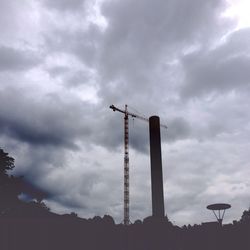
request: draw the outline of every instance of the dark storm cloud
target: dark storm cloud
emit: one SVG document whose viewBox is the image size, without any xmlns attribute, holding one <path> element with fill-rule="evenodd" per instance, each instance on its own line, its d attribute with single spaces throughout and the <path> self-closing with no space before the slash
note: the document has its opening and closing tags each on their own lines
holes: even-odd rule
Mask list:
<svg viewBox="0 0 250 250">
<path fill-rule="evenodd" d="M 43 200 L 44 199 L 49 197 L 51 195 L 48 192 L 43 189 L 36 186 L 34 180 L 32 182 L 23 177 L 22 180 L 22 184 L 21 188 L 23 193 L 24 194 L 28 196 L 27 198 L 36 199 L 39 201 Z"/>
<path fill-rule="evenodd" d="M 183 61 L 184 63 L 184 69 L 186 73 L 186 84 L 181 92 L 184 97 L 197 96 L 207 94 L 213 92 L 221 94 L 221 93 L 232 90 L 237 90 L 242 87 L 250 85 L 250 74 L 249 70 L 250 64 L 250 38 L 250 29 L 245 29 L 243 30 L 237 31 L 229 35 L 224 43 L 215 49 L 208 51 L 199 51 L 186 56 Z"/>
<path fill-rule="evenodd" d="M 45 144 L 58 146 L 75 147 L 74 139 L 76 139 L 80 134 L 85 135 L 89 133 L 88 125 L 82 123 L 81 110 L 77 104 L 67 104 L 61 99 L 56 96 L 48 96 L 39 101 L 24 95 L 20 96 L 18 91 L 10 88 L 0 91 L 0 99 L 1 107 L 0 109 L 1 133 L 6 134 L 21 141 L 24 141 L 36 145 L 41 145 Z M 82 125 L 76 126 L 77 123 Z M 12 102 L 8 102 L 11 98 Z"/>
<path fill-rule="evenodd" d="M 36 66 L 40 63 L 41 63 L 41 58 L 35 53 L 29 50 L 17 49 L 10 47 L 5 46 L 1 46 L 0 49 L 0 71 L 24 71 Z"/>
<path fill-rule="evenodd" d="M 99 184 L 104 182 L 100 177 L 98 173 L 98 165 L 92 163 L 85 159 L 80 162 L 69 156 L 69 149 L 63 149 L 55 146 L 45 145 L 38 147 L 26 144 L 28 149 L 28 158 L 22 151 L 21 155 L 17 155 L 16 162 L 16 166 L 14 174 L 19 176 L 23 176 L 23 187 L 24 198 L 44 200 L 48 202 L 52 201 L 56 203 L 60 206 L 72 210 L 88 208 L 97 202 L 93 200 L 90 201 L 93 191 Z M 14 147 L 22 148 L 23 143 L 15 143 Z M 103 171 L 103 175 L 105 175 L 105 171 Z"/>
</svg>

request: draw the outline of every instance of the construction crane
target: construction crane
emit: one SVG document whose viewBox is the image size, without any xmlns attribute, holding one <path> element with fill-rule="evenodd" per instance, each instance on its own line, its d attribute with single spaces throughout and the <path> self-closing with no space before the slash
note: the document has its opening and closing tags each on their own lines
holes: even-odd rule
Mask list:
<svg viewBox="0 0 250 250">
<path fill-rule="evenodd" d="M 129 210 L 129 116 L 133 117 L 131 118 L 136 118 L 149 122 L 149 119 L 146 118 L 142 116 L 129 112 L 128 113 L 127 105 L 125 105 L 125 110 L 122 110 L 118 108 L 113 105 L 109 106 L 113 111 L 117 111 L 123 113 L 124 115 L 124 222 L 123 220 L 124 225 L 129 225 L 130 223 Z M 162 127 L 167 128 L 167 126 L 161 124 Z"/>
</svg>

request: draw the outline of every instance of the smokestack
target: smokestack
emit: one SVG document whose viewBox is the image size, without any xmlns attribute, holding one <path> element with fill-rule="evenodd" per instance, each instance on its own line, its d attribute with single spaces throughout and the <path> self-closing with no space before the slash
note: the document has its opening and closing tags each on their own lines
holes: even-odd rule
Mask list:
<svg viewBox="0 0 250 250">
<path fill-rule="evenodd" d="M 149 118 L 150 145 L 150 149 L 151 167 L 151 177 L 152 199 L 152 214 L 153 216 L 163 218 L 165 213 L 164 210 L 164 204 L 163 183 L 162 166 L 161 147 L 160 126 L 160 120 L 158 116 L 153 116 Z"/>
</svg>

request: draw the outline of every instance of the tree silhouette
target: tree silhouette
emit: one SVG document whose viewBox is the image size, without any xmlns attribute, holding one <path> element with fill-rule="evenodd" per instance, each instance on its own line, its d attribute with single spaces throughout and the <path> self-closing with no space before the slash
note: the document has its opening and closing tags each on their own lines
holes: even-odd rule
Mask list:
<svg viewBox="0 0 250 250">
<path fill-rule="evenodd" d="M 9 214 L 15 214 L 26 215 L 26 216 L 30 214 L 47 212 L 50 210 L 42 200 L 42 192 L 38 191 L 34 193 L 31 186 L 24 180 L 22 176 L 18 177 L 8 174 L 8 171 L 12 171 L 15 166 L 14 164 L 15 160 L 0 148 L 0 217 Z M 21 201 L 18 197 L 21 193 L 25 193 L 29 194 L 30 192 L 34 199 L 28 203 Z"/>
<path fill-rule="evenodd" d="M 14 165 L 14 158 L 11 157 L 0 148 L 0 176 L 3 177 L 1 176 L 6 176 L 8 170 L 12 170 L 15 166 Z"/>
<path fill-rule="evenodd" d="M 244 211 L 241 217 L 240 222 L 242 223 L 246 223 L 250 224 L 250 207 L 249 209 Z"/>
<path fill-rule="evenodd" d="M 7 172 L 11 170 L 15 167 L 14 162 L 14 158 L 10 157 L 7 153 L 0 149 L 0 214 L 2 215 L 20 203 L 18 196 L 21 192 L 20 186 L 21 184 L 21 177 L 14 177 L 13 175 L 9 176 Z"/>
</svg>

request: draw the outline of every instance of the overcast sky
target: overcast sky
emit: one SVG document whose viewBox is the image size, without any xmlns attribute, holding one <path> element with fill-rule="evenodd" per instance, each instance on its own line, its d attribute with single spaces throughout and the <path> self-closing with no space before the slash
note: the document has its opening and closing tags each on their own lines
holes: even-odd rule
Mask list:
<svg viewBox="0 0 250 250">
<path fill-rule="evenodd" d="M 219 202 L 231 203 L 232 207 L 226 214 L 226 222 L 239 219 L 243 211 L 250 206 L 250 64 L 250 33 L 249 2 L 245 0 L 188 0 L 21 0 L 0 0 L 0 7 L 0 146 L 16 159 L 15 175 L 24 175 L 26 180 L 46 194 L 44 201 L 54 211 L 60 213 L 75 212 L 85 218 L 107 214 L 113 216 L 118 224 L 123 218 L 123 115 L 108 108 L 111 103 L 123 109 L 127 103 L 130 111 L 144 116 L 159 115 L 162 123 L 168 125 L 168 130 L 161 129 L 165 203 L 166 214 L 171 221 L 179 225 L 199 223 L 214 220 L 213 215 L 205 208 L 208 204 Z M 150 165 L 148 124 L 142 120 L 130 120 L 130 145 L 131 221 L 151 215 Z"/>
</svg>

